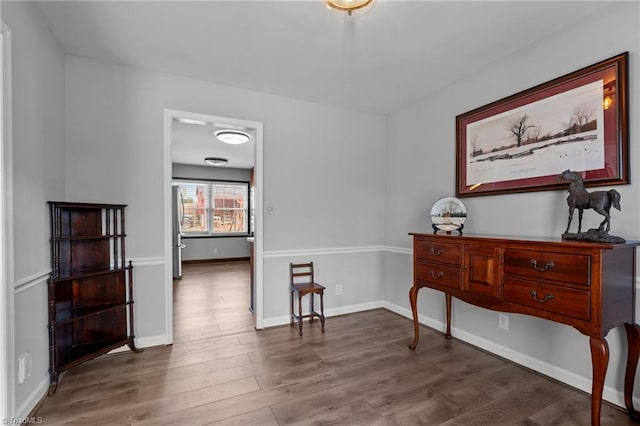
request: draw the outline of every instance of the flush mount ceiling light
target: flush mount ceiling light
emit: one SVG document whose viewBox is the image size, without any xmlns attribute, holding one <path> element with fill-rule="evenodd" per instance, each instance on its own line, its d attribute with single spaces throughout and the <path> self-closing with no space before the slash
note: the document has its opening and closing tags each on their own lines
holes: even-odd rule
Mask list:
<svg viewBox="0 0 640 426">
<path fill-rule="evenodd" d="M 353 12 L 365 8 L 371 4 L 374 0 L 326 0 L 327 7 L 333 9 L 347 12 L 347 16 L 352 16 Z"/>
<path fill-rule="evenodd" d="M 237 130 L 220 130 L 215 132 L 215 136 L 221 141 L 226 143 L 235 145 L 247 143 L 251 138 L 249 134 L 243 131 Z"/>
<path fill-rule="evenodd" d="M 214 157 L 208 157 L 204 159 L 205 163 L 212 166 L 223 166 L 227 164 L 228 160 L 224 158 Z"/>
</svg>

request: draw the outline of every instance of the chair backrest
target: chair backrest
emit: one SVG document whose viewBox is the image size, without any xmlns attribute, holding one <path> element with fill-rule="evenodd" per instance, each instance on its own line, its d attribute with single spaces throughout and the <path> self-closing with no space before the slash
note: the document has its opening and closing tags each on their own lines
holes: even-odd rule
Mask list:
<svg viewBox="0 0 640 426">
<path fill-rule="evenodd" d="M 295 284 L 304 283 L 311 283 L 315 282 L 314 277 L 314 269 L 313 262 L 308 262 L 306 263 L 290 263 L 290 275 L 291 285 Z"/>
</svg>

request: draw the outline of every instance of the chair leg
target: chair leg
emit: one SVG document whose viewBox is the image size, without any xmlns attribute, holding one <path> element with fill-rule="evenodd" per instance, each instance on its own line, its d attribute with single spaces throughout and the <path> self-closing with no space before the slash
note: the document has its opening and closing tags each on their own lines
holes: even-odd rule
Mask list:
<svg viewBox="0 0 640 426">
<path fill-rule="evenodd" d="M 325 328 L 325 322 L 324 309 L 323 296 L 323 292 L 321 292 L 320 295 L 320 311 L 321 329 L 324 334 Z"/>
<path fill-rule="evenodd" d="M 298 295 L 298 301 L 299 309 L 298 314 L 299 334 L 301 337 L 302 335 L 303 320 L 302 309 L 302 296 L 300 295 Z"/>
<path fill-rule="evenodd" d="M 290 290 L 290 326 L 293 326 L 294 322 L 294 292 L 291 288 Z"/>
<path fill-rule="evenodd" d="M 308 296 L 310 296 L 310 320 L 310 324 L 312 324 L 314 320 L 314 301 L 315 295 L 316 294 L 312 293 Z"/>
</svg>

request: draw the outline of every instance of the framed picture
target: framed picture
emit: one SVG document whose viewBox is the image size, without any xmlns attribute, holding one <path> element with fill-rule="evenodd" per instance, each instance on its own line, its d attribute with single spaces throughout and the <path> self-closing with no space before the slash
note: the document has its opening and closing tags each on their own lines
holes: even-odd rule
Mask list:
<svg viewBox="0 0 640 426">
<path fill-rule="evenodd" d="M 559 189 L 565 189 L 568 183 L 558 181 L 556 176 L 568 169 L 578 172 L 582 175 L 587 186 L 602 186 L 628 183 L 628 131 L 627 82 L 628 52 L 617 56 L 460 115 L 456 117 L 456 197 L 464 197 Z"/>
</svg>

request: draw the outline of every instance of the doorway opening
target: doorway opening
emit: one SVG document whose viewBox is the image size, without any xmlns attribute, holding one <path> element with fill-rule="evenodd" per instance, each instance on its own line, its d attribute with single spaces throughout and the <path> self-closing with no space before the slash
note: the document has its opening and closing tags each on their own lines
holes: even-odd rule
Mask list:
<svg viewBox="0 0 640 426">
<path fill-rule="evenodd" d="M 178 256 L 194 259 L 217 260 L 207 265 L 196 262 L 182 267 L 182 276 L 191 279 L 204 271 L 229 277 L 239 273 L 244 269 L 252 283 L 246 287 L 247 293 L 252 289 L 253 327 L 263 329 L 263 294 L 262 181 L 263 160 L 262 147 L 262 123 L 191 112 L 166 109 L 165 114 L 165 179 L 166 185 L 165 216 L 165 255 L 166 333 L 170 344 L 174 339 L 174 247 L 193 245 L 187 250 L 178 249 Z M 244 146 L 220 145 L 214 148 L 214 140 L 221 129 L 229 129 L 247 133 L 252 143 Z M 206 157 L 225 158 L 227 164 L 222 167 L 213 167 L 204 163 Z M 246 190 L 246 202 L 234 195 Z M 245 257 L 243 253 L 249 254 L 252 263 L 237 261 Z M 180 233 L 181 240 L 176 244 L 175 233 Z M 247 302 L 246 312 L 250 307 Z"/>
</svg>

